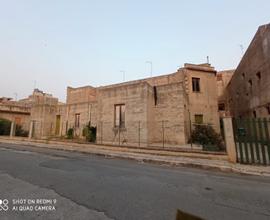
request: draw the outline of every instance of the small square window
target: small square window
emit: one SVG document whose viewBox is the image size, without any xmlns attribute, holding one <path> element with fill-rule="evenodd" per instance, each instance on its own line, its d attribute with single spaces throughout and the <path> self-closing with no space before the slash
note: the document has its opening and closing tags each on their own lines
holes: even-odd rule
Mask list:
<svg viewBox="0 0 270 220">
<path fill-rule="evenodd" d="M 242 79 L 245 79 L 245 73 L 242 73 Z"/>
<path fill-rule="evenodd" d="M 203 115 L 201 114 L 196 114 L 195 117 L 195 124 L 203 124 Z"/>
<path fill-rule="evenodd" d="M 253 117 L 256 118 L 257 116 L 256 110 L 254 110 L 253 113 Z"/>
<path fill-rule="evenodd" d="M 193 92 L 200 92 L 200 78 L 196 78 L 192 77 L 192 86 Z"/>
<path fill-rule="evenodd" d="M 225 111 L 225 103 L 219 103 L 218 106 L 218 110 L 221 111 Z"/>
<path fill-rule="evenodd" d="M 256 73 L 256 76 L 259 81 L 261 78 L 261 72 L 260 71 Z"/>
<path fill-rule="evenodd" d="M 252 86 L 252 81 L 251 78 L 248 82 L 250 89 Z"/>
<path fill-rule="evenodd" d="M 266 107 L 267 112 L 270 116 L 270 105 L 269 105 L 267 106 Z"/>
</svg>

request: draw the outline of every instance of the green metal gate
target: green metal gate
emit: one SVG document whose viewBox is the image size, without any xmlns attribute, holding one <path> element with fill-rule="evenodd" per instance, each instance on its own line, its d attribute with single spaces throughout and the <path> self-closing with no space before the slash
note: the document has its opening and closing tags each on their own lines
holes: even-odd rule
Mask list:
<svg viewBox="0 0 270 220">
<path fill-rule="evenodd" d="M 234 118 L 233 121 L 234 136 L 236 144 L 237 160 L 239 163 L 250 164 L 255 164 L 270 165 L 270 119 L 264 118 Z"/>
</svg>

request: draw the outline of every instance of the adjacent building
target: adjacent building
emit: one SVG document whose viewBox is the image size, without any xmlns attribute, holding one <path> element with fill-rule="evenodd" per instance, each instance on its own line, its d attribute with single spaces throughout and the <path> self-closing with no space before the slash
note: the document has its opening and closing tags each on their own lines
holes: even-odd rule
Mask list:
<svg viewBox="0 0 270 220">
<path fill-rule="evenodd" d="M 217 74 L 217 87 L 218 103 L 219 118 L 230 116 L 231 115 L 230 112 L 227 94 L 227 87 L 233 75 L 235 70 L 226 70 L 224 71 L 219 71 Z"/>
<path fill-rule="evenodd" d="M 30 121 L 30 113 L 31 109 L 30 106 L 22 102 L 12 101 L 12 98 L 11 98 L 4 97 L 0 98 L 0 118 L 3 118 L 8 120 L 13 121 L 18 125 L 20 125 L 24 130 L 28 130 L 29 129 Z"/>
<path fill-rule="evenodd" d="M 227 101 L 229 108 L 231 116 L 238 117 L 270 117 L 270 24 L 266 24 L 259 27 L 253 39 L 245 53 L 241 61 L 235 71 L 226 89 L 226 93 Z"/>
</svg>

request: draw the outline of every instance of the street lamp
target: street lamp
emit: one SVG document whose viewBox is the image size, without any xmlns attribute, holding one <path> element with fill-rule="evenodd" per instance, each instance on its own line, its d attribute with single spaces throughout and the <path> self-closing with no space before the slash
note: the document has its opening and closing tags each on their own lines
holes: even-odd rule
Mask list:
<svg viewBox="0 0 270 220">
<path fill-rule="evenodd" d="M 122 70 L 119 72 L 123 73 L 123 81 L 125 81 L 125 75 L 126 71 Z"/>
<path fill-rule="evenodd" d="M 152 76 L 152 61 L 146 61 L 146 63 L 150 64 L 151 70 L 150 68 L 151 71 L 150 72 L 151 78 Z"/>
<path fill-rule="evenodd" d="M 17 100 L 18 94 L 16 92 L 14 93 L 15 99 L 16 102 Z"/>
</svg>

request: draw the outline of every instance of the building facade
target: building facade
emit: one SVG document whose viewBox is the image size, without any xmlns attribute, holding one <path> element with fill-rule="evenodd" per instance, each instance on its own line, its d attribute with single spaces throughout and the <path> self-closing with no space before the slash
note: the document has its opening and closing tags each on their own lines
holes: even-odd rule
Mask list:
<svg viewBox="0 0 270 220">
<path fill-rule="evenodd" d="M 259 27 L 253 39 L 245 53 L 241 61 L 235 71 L 226 89 L 227 102 L 229 106 L 230 114 L 235 117 L 270 117 L 270 24 L 266 24 Z"/>
<path fill-rule="evenodd" d="M 228 96 L 227 90 L 226 90 L 229 83 L 233 75 L 235 70 L 227 70 L 223 71 L 219 71 L 217 74 L 217 86 L 218 104 L 219 118 L 230 116 L 230 110 L 228 100 L 227 94 Z"/>
<path fill-rule="evenodd" d="M 6 119 L 10 121 L 14 121 L 16 124 L 21 126 L 23 130 L 28 130 L 30 125 L 30 118 L 31 110 L 30 106 L 24 103 L 14 101 L 13 102 L 11 98 L 2 97 L 1 99 L 0 97 L 0 118 Z"/>
<path fill-rule="evenodd" d="M 59 137 L 66 136 L 69 129 L 72 129 L 76 138 L 84 138 L 84 130 L 87 125 L 92 126 L 97 128 L 96 143 L 107 144 L 146 146 L 164 146 L 164 142 L 169 146 L 180 146 L 186 144 L 189 139 L 191 131 L 195 124 L 206 124 L 210 125 L 219 133 L 218 96 L 217 94 L 216 71 L 210 64 L 186 64 L 174 73 L 138 80 L 111 85 L 98 87 L 86 86 L 77 88 L 67 87 L 66 103 L 60 103 L 58 99 L 37 89 L 28 98 L 18 101 L 28 106 L 28 124 L 31 124 L 31 133 L 33 138 L 38 138 Z"/>
<path fill-rule="evenodd" d="M 58 100 L 52 97 L 47 97 L 39 98 L 39 102 L 35 101 L 31 111 L 31 120 L 35 120 L 35 128 L 34 137 L 38 138 L 48 136 L 65 136 L 71 127 L 74 131 L 74 135 L 79 138 L 83 138 L 83 130 L 88 124 L 97 128 L 97 142 L 105 144 L 138 145 L 143 146 L 160 145 L 165 140 L 167 145 L 179 146 L 187 143 L 189 138 L 192 127 L 196 124 L 210 124 L 217 131 L 219 131 L 219 121 L 217 99 L 216 70 L 209 64 L 193 65 L 195 64 L 185 64 L 184 67 L 179 69 L 175 72 L 170 74 L 101 87 L 94 87 L 88 86 L 76 88 L 68 87 L 67 94 L 66 103 L 58 103 Z"/>
</svg>

